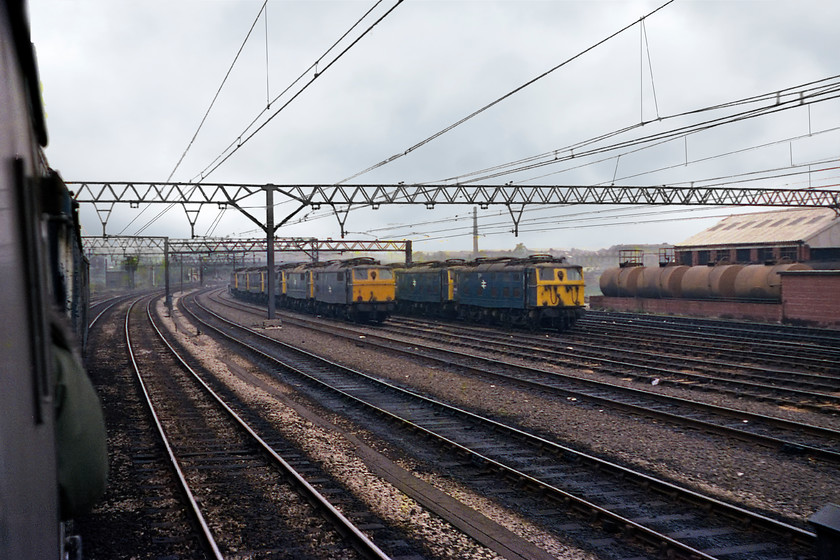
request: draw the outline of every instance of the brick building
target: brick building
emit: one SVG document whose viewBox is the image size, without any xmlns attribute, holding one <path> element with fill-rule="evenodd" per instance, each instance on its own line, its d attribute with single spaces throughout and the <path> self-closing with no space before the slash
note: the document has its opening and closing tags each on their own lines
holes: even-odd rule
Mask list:
<svg viewBox="0 0 840 560">
<path fill-rule="evenodd" d="M 725 218 L 712 227 L 689 238 L 674 247 L 676 263 L 692 266 L 726 262 L 733 264 L 753 264 L 776 261 L 806 262 L 816 269 L 840 269 L 840 219 L 833 209 L 796 209 L 734 215 Z"/>
</svg>

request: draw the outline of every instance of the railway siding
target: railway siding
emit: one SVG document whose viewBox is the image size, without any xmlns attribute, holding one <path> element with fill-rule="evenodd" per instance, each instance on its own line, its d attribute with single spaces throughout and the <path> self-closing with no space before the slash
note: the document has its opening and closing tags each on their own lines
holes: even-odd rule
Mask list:
<svg viewBox="0 0 840 560">
<path fill-rule="evenodd" d="M 411 410 L 411 406 L 406 404 L 396 407 L 401 410 Z M 345 384 L 341 385 L 343 386 L 345 390 L 348 390 L 349 388 L 350 387 Z M 383 398 L 385 397 L 381 397 L 379 398 Z"/>
</svg>

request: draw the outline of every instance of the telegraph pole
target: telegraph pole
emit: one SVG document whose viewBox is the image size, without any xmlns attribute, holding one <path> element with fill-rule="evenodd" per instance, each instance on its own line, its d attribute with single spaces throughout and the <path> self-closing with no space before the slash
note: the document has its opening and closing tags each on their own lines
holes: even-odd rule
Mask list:
<svg viewBox="0 0 840 560">
<path fill-rule="evenodd" d="M 473 258 L 477 258 L 479 254 L 478 241 L 478 229 L 477 214 L 477 210 L 474 206 L 473 215 Z"/>
</svg>

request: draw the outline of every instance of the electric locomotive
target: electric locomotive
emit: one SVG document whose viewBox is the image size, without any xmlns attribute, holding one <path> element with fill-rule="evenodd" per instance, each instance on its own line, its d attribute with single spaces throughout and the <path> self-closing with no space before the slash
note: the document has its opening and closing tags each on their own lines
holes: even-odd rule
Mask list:
<svg viewBox="0 0 840 560">
<path fill-rule="evenodd" d="M 466 262 L 462 259 L 449 259 L 443 262 L 433 261 L 413 264 L 405 267 L 395 268 L 397 312 L 404 314 L 417 314 L 427 316 L 436 316 L 446 318 L 455 318 L 457 314 L 455 298 L 455 281 L 457 268 Z"/>
<path fill-rule="evenodd" d="M 477 259 L 457 268 L 454 297 L 459 318 L 472 321 L 532 328 L 548 328 L 562 331 L 567 329 L 581 316 L 584 306 L 584 283 L 582 267 L 566 263 L 565 258 L 556 258 L 549 255 L 532 255 L 526 258 Z"/>
<path fill-rule="evenodd" d="M 316 313 L 324 315 L 344 318 L 352 321 L 367 322 L 382 322 L 395 310 L 395 283 L 392 270 L 369 257 L 360 257 L 343 261 L 334 261 L 314 271 L 314 304 Z"/>
<path fill-rule="evenodd" d="M 237 271 L 234 275 L 233 290 L 236 294 L 245 299 L 260 303 L 265 303 L 264 295 L 267 283 L 266 278 L 266 269 L 258 267 L 250 267 Z"/>
<path fill-rule="evenodd" d="M 314 269 L 320 267 L 324 266 L 329 263 L 313 262 L 292 265 L 284 271 L 285 281 L 285 296 L 282 302 L 280 302 L 282 306 L 297 311 L 311 313 L 315 313 Z"/>
<path fill-rule="evenodd" d="M 276 267 L 275 300 L 278 306 L 299 311 L 363 322 L 383 322 L 395 308 L 395 288 L 392 270 L 368 256 L 341 261 L 317 262 L 281 265 Z M 231 293 L 238 297 L 261 303 L 267 303 L 266 266 L 236 270 L 232 275 L 230 286 Z"/>
</svg>

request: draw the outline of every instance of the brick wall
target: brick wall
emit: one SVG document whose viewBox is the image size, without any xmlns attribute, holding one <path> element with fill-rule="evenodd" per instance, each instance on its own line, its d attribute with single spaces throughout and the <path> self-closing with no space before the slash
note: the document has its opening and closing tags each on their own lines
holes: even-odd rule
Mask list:
<svg viewBox="0 0 840 560">
<path fill-rule="evenodd" d="M 675 299 L 620 298 L 600 296 L 589 296 L 590 308 L 596 309 L 704 317 L 725 318 L 815 326 L 840 329 L 840 271 L 790 271 L 781 273 L 782 303 L 762 303 L 727 301 Z"/>
<path fill-rule="evenodd" d="M 784 311 L 783 321 L 787 323 L 840 328 L 840 271 L 794 271 L 782 273 L 782 299 Z"/>
<path fill-rule="evenodd" d="M 710 317 L 747 320 L 765 322 L 781 322 L 783 315 L 781 303 L 761 303 L 706 300 L 640 298 L 626 297 L 622 298 L 601 296 L 590 296 L 589 301 L 591 309 L 607 309 L 611 310 L 702 317 Z"/>
</svg>

